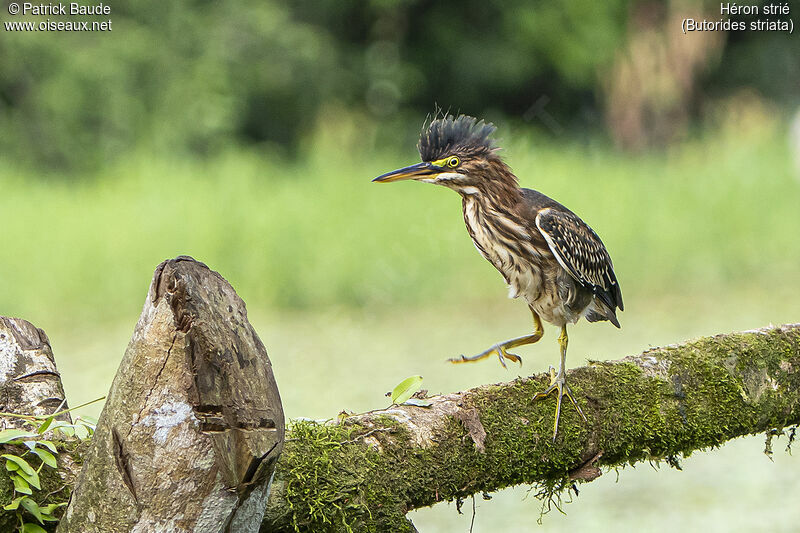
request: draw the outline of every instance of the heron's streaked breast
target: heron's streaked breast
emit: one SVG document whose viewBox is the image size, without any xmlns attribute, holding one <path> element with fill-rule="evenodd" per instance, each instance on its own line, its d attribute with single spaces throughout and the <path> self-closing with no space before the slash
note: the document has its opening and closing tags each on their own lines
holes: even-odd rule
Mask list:
<svg viewBox="0 0 800 533">
<path fill-rule="evenodd" d="M 509 297 L 514 298 L 523 295 L 529 301 L 538 297 L 543 283 L 541 272 L 542 255 L 531 242 L 531 235 L 525 227 L 505 214 L 484 205 L 476 198 L 465 195 L 463 207 L 466 226 L 476 248 L 502 275 L 509 287 Z"/>
</svg>

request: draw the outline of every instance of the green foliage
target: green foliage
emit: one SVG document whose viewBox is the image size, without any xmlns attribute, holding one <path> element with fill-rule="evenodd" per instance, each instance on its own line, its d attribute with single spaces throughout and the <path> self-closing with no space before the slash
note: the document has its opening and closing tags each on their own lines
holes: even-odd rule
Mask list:
<svg viewBox="0 0 800 533">
<path fill-rule="evenodd" d="M 39 526 L 33 523 L 24 523 L 20 528 L 21 533 L 46 533 L 46 530 Z"/>
<path fill-rule="evenodd" d="M 21 439 L 27 437 L 32 437 L 38 434 L 35 432 L 30 432 L 25 430 L 12 428 L 0 431 L 0 444 L 5 444 L 9 442 Z"/>
<path fill-rule="evenodd" d="M 394 388 L 391 394 L 391 400 L 393 404 L 402 404 L 411 398 L 421 387 L 423 379 L 422 376 L 416 375 L 405 379 Z"/>
<path fill-rule="evenodd" d="M 150 0 L 113 7 L 111 33 L 50 34 L 48 39 L 32 39 L 27 32 L 0 31 L 0 51 L 0 72 L 0 153 L 40 168 L 82 170 L 99 168 L 141 146 L 167 154 L 212 155 L 231 145 L 265 144 L 294 147 L 321 117 L 320 110 L 334 105 L 368 112 L 373 119 L 400 125 L 397 119 L 412 110 L 416 117 L 432 111 L 434 103 L 471 113 L 522 117 L 542 95 L 549 99 L 547 111 L 563 125 L 576 124 L 575 130 L 600 129 L 598 95 L 601 91 L 601 79 L 627 35 L 633 3 L 629 0 L 527 2 L 443 1 L 314 1 L 248 0 L 231 5 L 176 0 L 168 5 Z M 747 32 L 737 35 L 731 51 L 706 80 L 720 92 L 753 83 L 787 104 L 795 98 L 797 42 L 775 32 Z M 19 16 L 13 19 L 40 22 L 46 17 Z M 390 129 L 391 138 L 397 138 L 397 128 Z"/>
<path fill-rule="evenodd" d="M 18 524 L 18 531 L 22 533 L 36 533 L 45 531 L 41 526 L 26 520 L 30 515 L 42 525 L 46 522 L 56 522 L 60 519 L 54 515 L 56 510 L 67 505 L 67 501 L 59 502 L 47 501 L 57 493 L 40 494 L 41 488 L 40 476 L 44 467 L 57 470 L 58 448 L 54 442 L 44 438 L 50 434 L 55 439 L 89 439 L 94 431 L 96 424 L 78 416 L 72 424 L 55 418 L 63 414 L 86 406 L 88 403 L 70 409 L 60 410 L 48 416 L 24 415 L 13 413 L 0 413 L 0 417 L 9 417 L 23 420 L 28 430 L 11 428 L 0 431 L 0 444 L 17 453 L 3 453 L 0 457 L 5 459 L 5 468 L 14 488 L 11 501 L 2 508 L 8 511 L 15 511 Z M 35 468 L 30 462 L 34 457 L 38 462 Z"/>
<path fill-rule="evenodd" d="M 327 58 L 336 50 L 328 34 L 296 19 L 288 7 L 277 1 L 247 1 L 233 6 L 185 1 L 169 4 L 147 1 L 113 9 L 114 33 L 57 35 L 52 39 L 31 39 L 23 32 L 0 31 L 0 48 L 15 52 L 0 54 L 0 111 L 4 118 L 0 132 L 0 151 L 51 168 L 93 169 L 140 143 L 161 149 L 202 154 L 243 137 L 256 141 L 290 142 L 312 115 L 323 98 L 330 98 L 336 76 L 333 61 Z"/>
</svg>

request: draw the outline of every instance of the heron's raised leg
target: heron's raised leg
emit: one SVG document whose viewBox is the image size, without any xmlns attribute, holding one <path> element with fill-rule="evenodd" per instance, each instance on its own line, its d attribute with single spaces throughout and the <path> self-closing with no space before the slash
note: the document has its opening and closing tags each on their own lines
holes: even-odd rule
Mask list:
<svg viewBox="0 0 800 533">
<path fill-rule="evenodd" d="M 531 309 L 535 326 L 535 330 L 532 334 L 515 338 L 499 343 L 476 355 L 469 357 L 462 355 L 460 357 L 448 359 L 448 361 L 454 363 L 473 362 L 481 360 L 495 354 L 498 356 L 499 360 L 503 367 L 507 367 L 505 360 L 508 359 L 514 362 L 522 363 L 521 357 L 506 350 L 521 346 L 535 343 L 542 338 L 544 331 L 541 320 L 537 313 Z"/>
<path fill-rule="evenodd" d="M 557 399 L 553 436 L 553 442 L 556 438 L 562 403 L 562 397 L 565 396 L 569 399 L 585 422 L 587 420 L 585 416 L 566 382 L 566 372 L 565 367 L 566 353 L 568 342 L 568 338 L 566 330 L 566 326 L 562 326 L 562 330 L 558 340 L 561 351 L 560 367 L 557 374 L 554 375 L 552 366 L 550 369 L 551 373 L 551 385 L 544 391 L 536 394 L 533 399 L 535 401 L 547 398 L 551 393 L 555 392 Z"/>
</svg>

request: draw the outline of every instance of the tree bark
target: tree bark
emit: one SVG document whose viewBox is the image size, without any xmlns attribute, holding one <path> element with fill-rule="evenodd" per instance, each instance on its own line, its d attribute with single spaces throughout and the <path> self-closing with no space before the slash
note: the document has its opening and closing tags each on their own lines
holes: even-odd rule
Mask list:
<svg viewBox="0 0 800 533">
<path fill-rule="evenodd" d="M 277 457 L 283 445 L 284 427 L 283 411 L 266 350 L 247 320 L 245 305 L 232 288 L 220 275 L 190 258 L 182 257 L 164 262 L 156 269 L 142 313 L 113 383 L 69 505 L 58 529 L 59 533 L 125 531 L 143 532 L 224 531 L 258 531 Z"/>
<path fill-rule="evenodd" d="M 17 318 L 0 317 L 0 411 L 28 415 L 50 415 L 59 408 L 66 409 L 65 395 L 47 335 L 27 321 Z M 24 427 L 24 421 L 18 418 L 4 417 L 0 419 L 0 429 Z M 71 422 L 69 414 L 65 413 L 56 418 Z"/>
<path fill-rule="evenodd" d="M 800 423 L 800 324 L 717 336 L 651 350 L 619 361 L 597 362 L 569 371 L 569 382 L 589 420 L 584 424 L 570 404 L 564 405 L 556 443 L 551 442 L 555 401 L 531 402 L 533 395 L 548 385 L 548 376 L 542 375 L 430 398 L 431 407 L 397 406 L 348 417 L 332 423 L 294 422 L 278 467 L 262 531 L 409 531 L 412 526 L 404 517 L 409 510 L 518 484 L 537 484 L 546 497 L 555 497 L 575 481 L 590 481 L 600 475 L 600 467 L 663 459 L 672 464 L 683 455 L 717 445 L 736 437 Z"/>
</svg>

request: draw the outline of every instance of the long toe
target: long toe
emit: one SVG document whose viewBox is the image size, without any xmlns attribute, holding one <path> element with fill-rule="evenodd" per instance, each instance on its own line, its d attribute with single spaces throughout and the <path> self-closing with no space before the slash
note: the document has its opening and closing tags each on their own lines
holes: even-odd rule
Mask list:
<svg viewBox="0 0 800 533">
<path fill-rule="evenodd" d="M 513 362 L 519 363 L 520 367 L 522 364 L 522 358 L 519 356 L 515 354 L 505 351 L 505 358 L 512 361 Z"/>
<path fill-rule="evenodd" d="M 560 418 L 562 404 L 562 400 L 564 393 L 564 386 L 563 382 L 559 381 L 555 386 L 557 390 L 557 402 L 555 416 L 554 424 L 552 441 L 555 442 L 557 434 L 558 426 Z"/>
<path fill-rule="evenodd" d="M 571 402 L 584 421 L 584 423 L 588 421 L 580 406 L 574 396 L 569 386 L 568 386 L 565 381 L 564 386 L 564 392 Z"/>
<path fill-rule="evenodd" d="M 496 351 L 498 358 L 499 361 L 503 368 L 507 369 L 507 365 L 505 361 L 506 357 L 503 350 L 498 348 Z"/>
<path fill-rule="evenodd" d="M 496 351 L 497 351 L 497 346 L 494 346 L 486 350 L 473 356 L 466 356 L 462 354 L 459 357 L 446 359 L 451 363 L 456 363 L 475 362 L 486 358 Z M 501 363 L 505 365 L 502 360 L 502 354 L 501 357 Z"/>
<path fill-rule="evenodd" d="M 545 399 L 555 390 L 556 386 L 557 385 L 551 384 L 548 388 L 543 391 L 536 393 L 533 399 L 533 401 L 539 401 Z"/>
<path fill-rule="evenodd" d="M 550 386 L 545 390 L 536 394 L 532 401 L 538 401 L 546 398 L 552 394 L 556 395 L 556 408 L 553 431 L 553 442 L 556 439 L 563 401 L 563 397 L 566 396 L 585 422 L 587 419 L 569 387 L 566 382 L 566 376 L 563 374 L 558 374 L 552 378 Z"/>
</svg>

